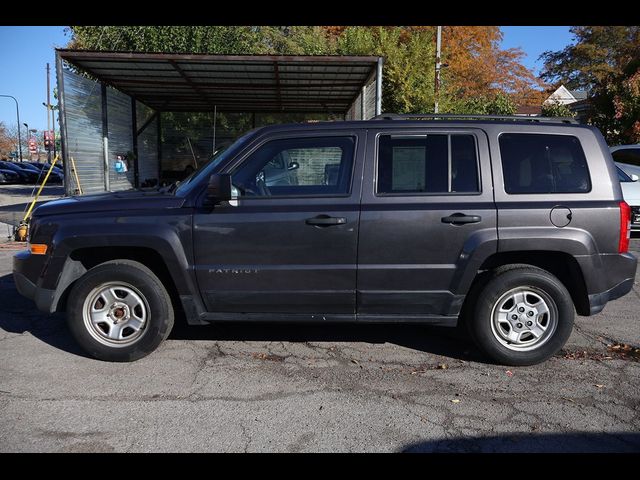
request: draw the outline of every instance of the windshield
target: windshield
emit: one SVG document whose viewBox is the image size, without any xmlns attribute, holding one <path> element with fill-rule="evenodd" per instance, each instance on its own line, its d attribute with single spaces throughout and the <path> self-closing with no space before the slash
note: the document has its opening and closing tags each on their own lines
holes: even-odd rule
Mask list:
<svg viewBox="0 0 640 480">
<path fill-rule="evenodd" d="M 244 140 L 252 134 L 254 130 L 251 130 L 234 141 L 230 146 L 217 150 L 211 158 L 199 168 L 179 183 L 175 191 L 175 195 L 180 196 L 184 196 L 189 193 L 194 186 L 198 185 L 203 178 L 208 178 L 211 174 L 216 172 L 219 166 L 224 163 L 227 159 L 235 155 L 244 143 Z"/>
</svg>

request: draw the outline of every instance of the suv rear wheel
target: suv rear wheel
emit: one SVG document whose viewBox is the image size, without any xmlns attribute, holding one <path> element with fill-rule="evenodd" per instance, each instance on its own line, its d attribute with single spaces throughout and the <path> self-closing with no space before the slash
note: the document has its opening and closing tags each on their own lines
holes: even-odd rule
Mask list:
<svg viewBox="0 0 640 480">
<path fill-rule="evenodd" d="M 574 320 L 574 309 L 569 292 L 557 278 L 545 270 L 530 266 L 517 266 L 499 269 L 477 295 L 472 317 L 469 321 L 470 333 L 478 347 L 495 361 L 507 365 L 530 365 L 542 362 L 558 352 L 564 345 L 570 336 Z"/>
<path fill-rule="evenodd" d="M 148 355 L 164 341 L 171 331 L 174 321 L 174 315 L 170 297 L 163 284 L 153 272 L 141 263 L 129 260 L 114 260 L 99 265 L 91 269 L 76 282 L 70 293 L 67 311 L 68 325 L 73 335 L 83 349 L 93 357 L 109 361 L 133 361 Z"/>
</svg>

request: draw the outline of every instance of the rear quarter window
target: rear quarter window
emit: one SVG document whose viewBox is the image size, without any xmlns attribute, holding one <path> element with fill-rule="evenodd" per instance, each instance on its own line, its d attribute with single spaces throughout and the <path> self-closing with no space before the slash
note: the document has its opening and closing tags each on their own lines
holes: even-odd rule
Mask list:
<svg viewBox="0 0 640 480">
<path fill-rule="evenodd" d="M 624 148 L 612 152 L 612 156 L 614 161 L 626 164 L 640 167 L 640 148 Z"/>
<path fill-rule="evenodd" d="M 579 193 L 586 193 L 591 191 L 591 182 L 585 155 L 581 145 L 577 137 L 567 135 L 504 133 L 499 136 L 500 151 L 504 180 L 504 187 L 507 194 Z"/>
</svg>

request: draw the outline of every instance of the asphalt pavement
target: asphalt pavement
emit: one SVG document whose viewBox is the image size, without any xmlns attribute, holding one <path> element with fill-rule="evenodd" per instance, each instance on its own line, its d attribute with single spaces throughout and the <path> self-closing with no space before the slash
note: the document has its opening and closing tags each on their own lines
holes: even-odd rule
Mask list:
<svg viewBox="0 0 640 480">
<path fill-rule="evenodd" d="M 629 295 L 608 304 L 603 312 L 593 317 L 578 317 L 574 332 L 562 353 L 541 365 L 517 368 L 492 364 L 456 329 L 413 326 L 233 324 L 198 327 L 179 325 L 157 352 L 135 363 L 107 363 L 87 358 L 72 339 L 61 314 L 44 315 L 16 292 L 11 275 L 11 258 L 20 244 L 1 243 L 0 250 L 0 452 L 8 452 L 424 452 L 640 452 L 640 330 L 637 312 L 640 301 L 638 281 Z M 633 239 L 631 249 L 640 254 L 640 240 Z"/>
</svg>

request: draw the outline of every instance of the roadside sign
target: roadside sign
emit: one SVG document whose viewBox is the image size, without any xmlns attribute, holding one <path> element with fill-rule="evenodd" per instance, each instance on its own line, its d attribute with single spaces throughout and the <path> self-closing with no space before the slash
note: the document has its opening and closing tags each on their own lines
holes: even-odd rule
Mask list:
<svg viewBox="0 0 640 480">
<path fill-rule="evenodd" d="M 37 153 L 37 142 L 35 138 L 33 136 L 29 141 L 29 149 L 30 153 L 34 154 Z"/>
</svg>

